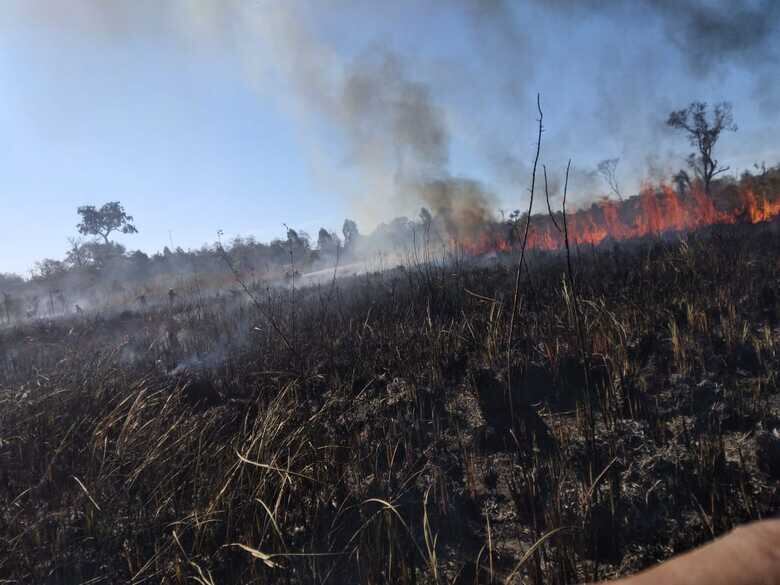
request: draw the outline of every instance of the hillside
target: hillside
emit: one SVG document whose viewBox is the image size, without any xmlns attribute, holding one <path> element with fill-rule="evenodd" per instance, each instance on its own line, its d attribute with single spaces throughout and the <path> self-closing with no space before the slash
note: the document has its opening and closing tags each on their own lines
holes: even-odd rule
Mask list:
<svg viewBox="0 0 780 585">
<path fill-rule="evenodd" d="M 630 572 L 692 547 L 740 523 L 780 512 L 780 394 L 777 386 L 780 369 L 780 237 L 774 224 L 718 226 L 683 239 L 575 250 L 573 291 L 563 255 L 539 251 L 529 255 L 513 320 L 514 256 L 473 263 L 421 263 L 298 289 L 282 288 L 215 297 L 181 295 L 174 303 L 121 311 L 113 316 L 85 315 L 20 324 L 0 332 L 0 578 L 29 583 L 399 583 L 582 582 Z"/>
</svg>

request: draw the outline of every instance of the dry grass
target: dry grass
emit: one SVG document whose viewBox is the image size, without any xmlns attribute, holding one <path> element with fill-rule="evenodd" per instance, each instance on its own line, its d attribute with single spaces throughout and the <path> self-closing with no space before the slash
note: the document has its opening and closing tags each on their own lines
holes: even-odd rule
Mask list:
<svg viewBox="0 0 780 585">
<path fill-rule="evenodd" d="M 169 308 L 23 325 L 3 332 L 0 371 L 0 578 L 23 583 L 415 583 L 570 583 L 633 571 L 688 548 L 743 521 L 778 512 L 777 477 L 761 446 L 778 423 L 778 297 L 780 244 L 775 225 L 748 229 L 719 228 L 684 242 L 573 250 L 579 300 L 574 303 L 562 257 L 532 255 L 521 285 L 511 347 L 507 347 L 515 274 L 502 259 L 475 266 L 431 262 L 296 291 L 252 290 L 254 301 L 194 297 Z"/>
</svg>

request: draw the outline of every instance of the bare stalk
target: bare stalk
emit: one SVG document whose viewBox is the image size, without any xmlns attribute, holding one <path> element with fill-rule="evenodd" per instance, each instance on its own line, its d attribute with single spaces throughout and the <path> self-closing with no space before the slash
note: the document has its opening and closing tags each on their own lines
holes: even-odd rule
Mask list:
<svg viewBox="0 0 780 585">
<path fill-rule="evenodd" d="M 540 102 L 540 94 L 537 94 L 537 108 L 539 113 L 537 142 L 532 174 L 530 190 L 530 196 L 525 229 L 521 246 L 520 259 L 516 270 L 511 313 L 507 344 L 507 391 L 510 411 L 510 415 L 514 425 L 514 409 L 511 388 L 511 354 L 514 331 L 515 321 L 517 313 L 519 292 L 522 269 L 524 263 L 533 206 L 535 189 L 535 181 L 541 146 L 541 140 L 543 129 L 543 114 Z"/>
</svg>

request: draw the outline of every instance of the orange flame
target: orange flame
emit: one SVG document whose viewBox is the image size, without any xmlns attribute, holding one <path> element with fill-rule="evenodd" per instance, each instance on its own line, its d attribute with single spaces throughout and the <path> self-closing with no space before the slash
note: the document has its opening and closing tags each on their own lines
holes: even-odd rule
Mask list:
<svg viewBox="0 0 780 585">
<path fill-rule="evenodd" d="M 768 221 L 780 215 L 780 200 L 776 201 L 771 201 L 764 197 L 760 197 L 756 196 L 752 189 L 748 188 L 743 191 L 742 195 L 747 216 L 748 216 L 750 223 L 756 223 Z"/>
<path fill-rule="evenodd" d="M 780 216 L 780 197 L 772 198 L 758 194 L 750 185 L 720 195 L 718 203 L 698 187 L 683 195 L 678 194 L 671 186 L 663 184 L 657 187 L 645 186 L 639 195 L 624 201 L 601 199 L 589 208 L 566 214 L 566 221 L 570 243 L 598 245 L 606 240 L 624 240 L 673 232 L 681 232 L 716 224 L 757 223 L 769 221 Z M 459 243 L 467 254 L 480 255 L 492 252 L 507 252 L 521 247 L 525 223 L 521 220 L 521 229 L 513 231 L 504 224 L 485 225 L 470 241 Z M 532 216 L 528 236 L 528 249 L 555 250 L 564 247 L 564 238 L 549 216 L 540 214 Z M 563 227 L 563 216 L 559 212 L 554 218 L 559 227 Z"/>
</svg>

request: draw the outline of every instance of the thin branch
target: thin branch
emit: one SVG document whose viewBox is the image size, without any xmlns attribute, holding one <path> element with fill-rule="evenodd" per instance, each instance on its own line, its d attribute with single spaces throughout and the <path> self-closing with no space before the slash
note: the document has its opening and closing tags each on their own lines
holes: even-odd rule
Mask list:
<svg viewBox="0 0 780 585">
<path fill-rule="evenodd" d="M 730 170 L 730 166 L 726 166 L 717 169 L 712 172 L 712 177 L 714 177 L 719 174 L 723 173 L 729 170 Z"/>
<path fill-rule="evenodd" d="M 536 152 L 533 166 L 530 190 L 530 196 L 525 229 L 521 247 L 521 251 L 520 260 L 516 271 L 511 318 L 510 320 L 509 345 L 511 346 L 517 309 L 521 271 L 523 265 L 529 232 L 534 199 L 536 174 L 540 153 L 541 143 L 541 139 L 543 131 L 543 114 L 540 103 L 540 94 L 537 94 L 537 108 L 539 113 L 538 126 L 538 132 Z"/>
<path fill-rule="evenodd" d="M 507 371 L 507 397 L 509 405 L 510 416 L 513 426 L 515 419 L 513 402 L 511 388 L 512 383 L 511 378 L 511 354 L 513 337 L 518 304 L 520 281 L 527 243 L 533 206 L 535 187 L 535 181 L 541 146 L 541 140 L 543 129 L 543 114 L 540 102 L 540 94 L 537 94 L 537 107 L 539 114 L 537 144 L 532 173 L 529 204 L 524 235 L 522 243 L 520 258 L 516 271 L 513 295 L 513 299 L 507 343 L 506 363 Z"/>
</svg>

